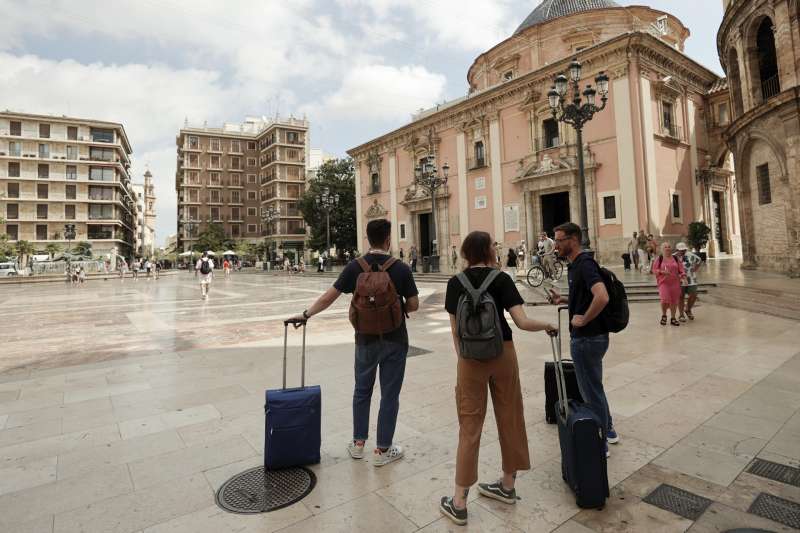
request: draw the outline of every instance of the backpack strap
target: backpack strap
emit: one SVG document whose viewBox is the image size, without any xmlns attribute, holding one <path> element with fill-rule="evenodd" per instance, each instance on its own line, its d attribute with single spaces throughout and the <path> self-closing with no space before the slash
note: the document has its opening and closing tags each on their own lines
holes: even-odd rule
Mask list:
<svg viewBox="0 0 800 533">
<path fill-rule="evenodd" d="M 381 271 L 384 272 L 388 271 L 389 268 L 397 262 L 397 258 L 393 257 L 389 257 L 383 264 L 380 268 Z"/>
<path fill-rule="evenodd" d="M 367 261 L 365 260 L 363 256 L 357 258 L 357 262 L 362 269 L 363 272 L 367 272 L 371 271 L 371 267 Z"/>
<path fill-rule="evenodd" d="M 461 283 L 465 290 L 469 293 L 473 306 L 477 306 L 480 301 L 482 295 L 485 293 L 489 286 L 500 273 L 500 270 L 493 269 L 487 276 L 484 281 L 478 289 L 474 287 L 464 272 L 459 272 L 456 277 Z"/>
</svg>

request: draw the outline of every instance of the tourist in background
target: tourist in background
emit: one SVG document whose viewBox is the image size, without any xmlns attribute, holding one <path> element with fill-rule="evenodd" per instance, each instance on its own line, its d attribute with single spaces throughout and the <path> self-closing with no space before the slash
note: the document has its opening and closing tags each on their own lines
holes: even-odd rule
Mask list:
<svg viewBox="0 0 800 533">
<path fill-rule="evenodd" d="M 637 237 L 637 247 L 636 249 L 638 257 L 638 267 L 642 272 L 649 271 L 649 267 L 647 259 L 647 236 L 644 230 L 640 230 Z"/>
<path fill-rule="evenodd" d="M 697 278 L 697 273 L 702 263 L 701 257 L 689 251 L 685 243 L 681 242 L 676 245 L 676 251 L 673 255 L 676 259 L 682 262 L 686 278 L 686 282 L 682 289 L 680 301 L 680 313 L 679 322 L 685 322 L 687 318 L 694 321 L 692 310 L 697 298 L 698 287 Z"/>
<path fill-rule="evenodd" d="M 669 309 L 671 317 L 669 322 L 674 326 L 679 326 L 680 322 L 676 319 L 676 311 L 680 302 L 682 290 L 681 285 L 686 279 L 683 262 L 673 257 L 671 245 L 665 241 L 661 246 L 661 254 L 652 262 L 651 272 L 656 278 L 661 306 L 662 314 L 660 322 L 662 326 L 667 324 L 667 309 Z"/>
<path fill-rule="evenodd" d="M 512 281 L 516 284 L 516 274 L 517 270 L 518 260 L 516 252 L 513 248 L 509 248 L 507 257 L 506 262 L 506 269 Z"/>
<path fill-rule="evenodd" d="M 213 274 L 214 264 L 213 260 L 209 257 L 208 252 L 203 252 L 202 256 L 195 265 L 195 275 L 199 277 L 201 289 L 201 298 L 205 300 L 208 296 L 210 285 L 213 279 Z"/>
<path fill-rule="evenodd" d="M 417 264 L 418 254 L 417 249 L 415 245 L 412 245 L 409 253 L 411 262 L 411 271 L 415 273 L 416 271 L 417 273 Z"/>
<path fill-rule="evenodd" d="M 457 272 L 458 262 L 458 254 L 457 247 L 453 244 L 450 256 L 450 267 L 453 272 Z"/>
</svg>

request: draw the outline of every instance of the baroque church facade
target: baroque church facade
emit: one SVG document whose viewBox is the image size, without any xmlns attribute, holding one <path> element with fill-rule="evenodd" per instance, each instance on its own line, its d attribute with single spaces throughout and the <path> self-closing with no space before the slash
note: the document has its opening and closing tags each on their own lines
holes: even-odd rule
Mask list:
<svg viewBox="0 0 800 533">
<path fill-rule="evenodd" d="M 634 231 L 652 233 L 659 241 L 684 239 L 691 221 L 704 221 L 714 229 L 707 250 L 710 256 L 743 253 L 734 159 L 723 147 L 732 119 L 726 81 L 686 55 L 683 48 L 690 30 L 672 14 L 641 6 L 622 7 L 612 0 L 544 0 L 527 16 L 513 35 L 477 57 L 467 72 L 468 95 L 417 114 L 411 122 L 348 151 L 356 163 L 358 248 L 367 250 L 364 228 L 370 219 L 382 216 L 393 221 L 393 252 L 415 245 L 423 256 L 438 252 L 445 256 L 473 230 L 486 230 L 505 248 L 535 243 L 540 230 L 550 233 L 559 222 L 580 220 L 578 149 L 584 154 L 589 233 L 593 247 L 603 261 L 618 262 Z M 581 87 L 591 84 L 602 71 L 609 77 L 608 104 L 583 130 L 583 147 L 578 147 L 575 129 L 554 119 L 547 97 L 556 76 L 567 71 L 574 57 L 582 63 Z M 436 207 L 433 211 L 430 193 L 415 184 L 414 167 L 429 156 L 434 156 L 437 167 L 449 166 L 448 182 L 436 192 Z"/>
</svg>

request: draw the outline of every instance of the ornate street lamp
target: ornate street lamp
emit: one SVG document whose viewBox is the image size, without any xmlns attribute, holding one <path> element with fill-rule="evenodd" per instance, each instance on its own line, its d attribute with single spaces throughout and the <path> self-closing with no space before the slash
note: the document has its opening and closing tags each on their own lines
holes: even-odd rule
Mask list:
<svg viewBox="0 0 800 533">
<path fill-rule="evenodd" d="M 446 186 L 450 168 L 447 162 L 442 166 L 442 175 L 440 176 L 436 167 L 436 163 L 434 155 L 428 155 L 421 164 L 416 166 L 414 170 L 415 176 L 414 182 L 416 186 L 422 187 L 430 195 L 432 204 L 433 230 L 431 234 L 431 251 L 430 266 L 432 272 L 439 272 L 439 259 L 437 247 L 438 239 L 438 233 L 436 209 L 436 193 L 439 188 Z"/>
<path fill-rule="evenodd" d="M 608 77 L 602 70 L 595 79 L 597 90 L 588 84 L 582 94 L 580 86 L 582 66 L 575 58 L 569 65 L 569 78 L 563 74 L 558 75 L 554 80 L 554 84 L 548 94 L 548 98 L 552 111 L 553 117 L 557 120 L 573 126 L 577 134 L 580 195 L 581 203 L 580 219 L 582 234 L 582 245 L 585 250 L 590 250 L 591 246 L 588 231 L 588 217 L 582 131 L 585 124 L 591 120 L 596 113 L 602 111 L 606 106 L 608 99 Z M 601 100 L 600 106 L 596 105 L 596 97 L 599 93 Z M 573 89 L 571 99 L 567 97 L 569 88 Z"/>
<path fill-rule="evenodd" d="M 265 244 L 267 244 L 266 257 L 267 264 L 269 264 L 270 258 L 270 251 L 271 247 L 269 242 L 267 241 L 267 237 L 273 234 L 272 227 L 272 223 L 277 220 L 280 216 L 280 207 L 270 207 L 263 210 L 262 218 L 265 224 L 266 228 Z"/>
<path fill-rule="evenodd" d="M 68 251 L 67 249 L 68 258 L 71 251 L 71 240 L 75 239 L 76 235 L 76 231 L 75 224 L 65 224 L 64 229 L 64 235 L 68 242 Z"/>
<path fill-rule="evenodd" d="M 330 212 L 338 206 L 339 200 L 339 193 L 333 194 L 328 187 L 325 187 L 315 199 L 317 207 L 325 213 L 326 217 L 327 246 L 326 250 L 330 253 L 331 244 L 330 239 Z"/>
</svg>

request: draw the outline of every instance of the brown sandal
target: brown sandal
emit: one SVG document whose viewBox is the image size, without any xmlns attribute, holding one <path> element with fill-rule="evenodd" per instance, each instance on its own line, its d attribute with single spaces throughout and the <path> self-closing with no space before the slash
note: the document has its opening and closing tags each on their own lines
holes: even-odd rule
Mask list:
<svg viewBox="0 0 800 533">
<path fill-rule="evenodd" d="M 662 315 L 660 323 L 663 327 L 664 326 L 667 324 L 667 317 L 666 315 Z"/>
<path fill-rule="evenodd" d="M 670 320 L 670 324 L 673 326 L 680 326 L 680 322 L 677 319 L 673 318 Z"/>
</svg>

